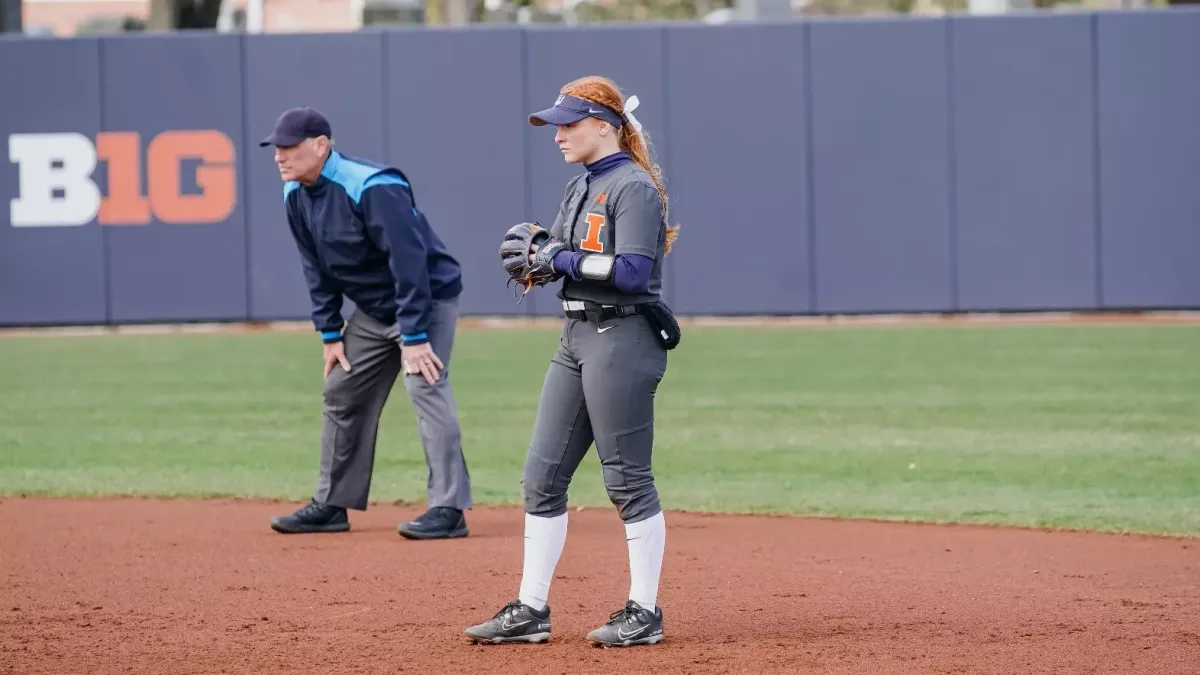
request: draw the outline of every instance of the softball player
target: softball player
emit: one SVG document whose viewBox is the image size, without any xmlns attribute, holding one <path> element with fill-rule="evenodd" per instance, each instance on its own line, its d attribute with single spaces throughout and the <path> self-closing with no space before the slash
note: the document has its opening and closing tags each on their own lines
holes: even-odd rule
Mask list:
<svg viewBox="0 0 1200 675">
<path fill-rule="evenodd" d="M 585 77 L 565 85 L 553 106 L 528 117 L 533 126 L 556 125 L 555 140 L 568 163 L 583 163 L 588 171 L 569 180 L 555 223 L 548 233 L 533 223 L 513 227 L 501 249 L 506 268 L 541 269 L 548 273 L 542 282 L 563 278 L 560 294 L 566 316 L 563 335 L 546 373 L 522 480 L 525 512 L 524 567 L 518 596 L 488 621 L 465 630 L 473 642 L 542 642 L 550 638 L 549 586 L 565 542 L 567 527 L 567 492 L 572 476 L 593 442 L 597 448 L 607 491 L 625 524 L 631 584 L 627 603 L 586 637 L 597 645 L 654 644 L 663 638 L 663 615 L 656 602 L 665 541 L 665 523 L 651 467 L 655 392 L 667 368 L 667 352 L 678 338 L 678 328 L 660 300 L 663 260 L 676 236 L 676 228 L 667 226 L 667 195 L 638 123 L 631 113 L 637 98 L 624 102 L 617 86 L 603 77 Z"/>
</svg>

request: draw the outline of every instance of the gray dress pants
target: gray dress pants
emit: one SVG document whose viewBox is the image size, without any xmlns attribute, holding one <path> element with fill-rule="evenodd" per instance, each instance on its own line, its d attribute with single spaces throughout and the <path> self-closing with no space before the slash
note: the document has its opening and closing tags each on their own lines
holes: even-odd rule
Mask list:
<svg viewBox="0 0 1200 675">
<path fill-rule="evenodd" d="M 345 372 L 339 364 L 335 364 L 324 385 L 324 417 L 320 474 L 314 499 L 329 505 L 358 510 L 367 509 L 380 416 L 397 377 L 401 374 L 403 367 L 398 327 L 386 325 L 354 309 L 344 330 L 344 348 L 352 370 Z M 432 348 L 444 365 L 438 381 L 431 386 L 421 374 L 404 376 L 404 383 L 413 406 L 428 468 L 427 491 L 429 507 L 449 507 L 465 510 L 471 507 L 470 480 L 463 453 L 456 405 L 450 381 L 451 356 L 457 320 L 458 300 L 434 301 L 431 322 L 427 330 Z"/>
</svg>

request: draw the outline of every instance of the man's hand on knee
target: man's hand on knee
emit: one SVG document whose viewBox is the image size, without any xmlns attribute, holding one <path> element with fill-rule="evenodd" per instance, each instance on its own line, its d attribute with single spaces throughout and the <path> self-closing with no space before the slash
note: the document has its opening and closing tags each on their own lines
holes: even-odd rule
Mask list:
<svg viewBox="0 0 1200 675">
<path fill-rule="evenodd" d="M 440 376 L 440 370 L 444 367 L 442 362 L 433 350 L 430 343 L 426 342 L 421 344 L 402 346 L 402 351 L 406 375 L 423 375 L 428 384 L 434 385 Z"/>
<path fill-rule="evenodd" d="M 335 364 L 340 363 L 345 372 L 350 372 L 351 366 L 345 354 L 343 342 L 340 341 L 332 343 L 327 343 L 323 345 L 324 366 L 324 377 L 327 379 Z"/>
</svg>

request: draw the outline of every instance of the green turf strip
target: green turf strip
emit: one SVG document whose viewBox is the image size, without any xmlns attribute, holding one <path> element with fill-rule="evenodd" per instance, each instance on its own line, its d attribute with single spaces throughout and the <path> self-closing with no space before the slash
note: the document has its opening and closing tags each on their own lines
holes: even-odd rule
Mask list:
<svg viewBox="0 0 1200 675">
<path fill-rule="evenodd" d="M 815 514 L 1200 534 L 1200 328 L 1189 326 L 1013 326 L 989 327 L 688 327 L 657 395 L 656 473 L 665 506 L 674 509 Z M 315 485 L 321 420 L 320 345 L 312 333 L 286 333 L 0 338 L 0 494 L 230 496 L 306 499 Z M 546 364 L 559 339 L 556 330 L 530 329 L 460 331 L 452 366 L 476 501 L 518 504 L 520 475 Z M 383 417 L 372 500 L 424 500 L 426 471 L 407 393 L 398 384 Z M 608 504 L 594 451 L 580 467 L 570 494 L 572 505 Z"/>
</svg>

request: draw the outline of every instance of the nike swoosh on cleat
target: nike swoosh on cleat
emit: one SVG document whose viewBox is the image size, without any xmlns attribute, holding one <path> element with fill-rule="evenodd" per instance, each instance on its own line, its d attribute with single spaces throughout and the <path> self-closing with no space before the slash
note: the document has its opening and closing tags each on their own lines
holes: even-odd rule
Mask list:
<svg viewBox="0 0 1200 675">
<path fill-rule="evenodd" d="M 622 629 L 618 629 L 618 637 L 623 640 L 631 638 L 636 636 L 644 632 L 650 626 L 644 626 L 629 633 L 625 633 Z"/>
</svg>

